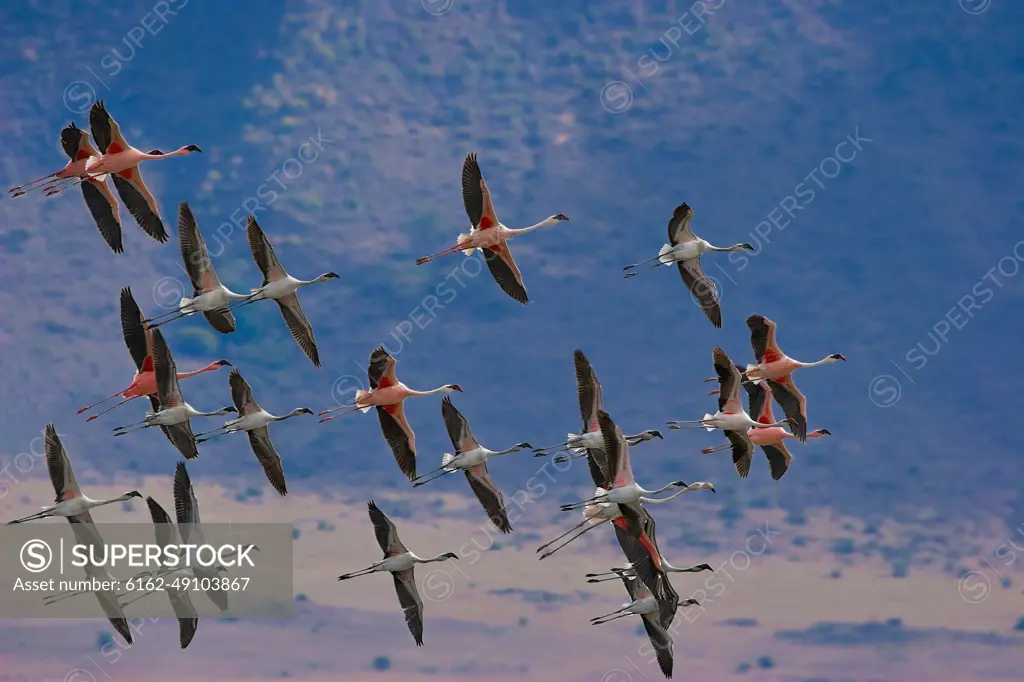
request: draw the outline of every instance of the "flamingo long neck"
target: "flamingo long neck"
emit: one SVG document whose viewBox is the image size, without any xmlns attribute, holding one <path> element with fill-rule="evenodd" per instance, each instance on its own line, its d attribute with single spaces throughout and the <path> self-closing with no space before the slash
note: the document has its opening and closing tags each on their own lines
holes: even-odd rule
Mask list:
<svg viewBox="0 0 1024 682">
<path fill-rule="evenodd" d="M 658 494 L 665 491 L 675 487 L 675 483 L 671 483 L 657 490 L 651 491 L 642 491 L 648 494 Z"/>
<path fill-rule="evenodd" d="M 559 221 L 548 218 L 534 225 L 528 227 L 516 229 L 508 229 L 506 239 L 513 238 L 517 236 L 525 234 L 541 228 L 555 224 Z"/>
<path fill-rule="evenodd" d="M 185 155 L 192 152 L 186 146 L 172 152 L 164 154 L 157 154 L 140 152 L 139 155 L 140 160 L 161 159 Z"/>
<path fill-rule="evenodd" d="M 108 499 L 94 500 L 87 498 L 90 507 L 96 507 L 120 502 L 132 499 L 133 496 L 126 494 L 114 498 Z"/>
<path fill-rule="evenodd" d="M 496 452 L 492 452 L 490 456 L 497 456 L 521 451 L 523 449 L 518 444 L 508 449 Z"/>
<path fill-rule="evenodd" d="M 193 371 L 178 373 L 177 376 L 178 380 L 187 378 L 206 372 L 214 371 L 220 369 L 220 364 L 212 363 L 204 367 Z"/>
<path fill-rule="evenodd" d="M 298 415 L 302 413 L 301 408 L 297 408 L 287 415 L 279 416 L 272 416 L 272 421 L 282 421 L 287 419 Z"/>
<path fill-rule="evenodd" d="M 653 499 L 643 498 L 643 502 L 647 504 L 659 504 L 667 502 L 687 492 L 693 492 L 693 485 L 679 490 L 666 498 L 659 498 Z M 659 490 L 654 492 L 660 492 Z M 666 488 L 661 490 L 668 489 Z"/>
<path fill-rule="evenodd" d="M 830 356 L 826 356 L 826 357 L 818 361 L 807 363 L 797 362 L 797 365 L 802 368 L 807 368 L 819 366 L 832 363 L 836 361 L 835 359 Z"/>
<path fill-rule="evenodd" d="M 728 247 L 719 247 L 709 244 L 707 245 L 706 250 L 713 252 L 725 252 L 740 251 L 745 249 L 745 245 L 741 243 L 738 243 Z"/>
<path fill-rule="evenodd" d="M 413 397 L 421 397 L 435 395 L 444 393 L 450 390 L 446 385 L 441 387 L 427 391 L 419 391 L 411 389 L 408 390 L 408 396 Z"/>
<path fill-rule="evenodd" d="M 419 563 L 423 563 L 442 562 L 447 560 L 450 558 L 444 554 L 440 554 L 434 558 L 428 559 L 420 559 L 417 557 Z"/>
<path fill-rule="evenodd" d="M 200 412 L 196 411 L 194 417 L 218 416 L 228 414 L 234 411 L 233 409 L 229 408 L 223 408 L 213 412 Z"/>
</svg>

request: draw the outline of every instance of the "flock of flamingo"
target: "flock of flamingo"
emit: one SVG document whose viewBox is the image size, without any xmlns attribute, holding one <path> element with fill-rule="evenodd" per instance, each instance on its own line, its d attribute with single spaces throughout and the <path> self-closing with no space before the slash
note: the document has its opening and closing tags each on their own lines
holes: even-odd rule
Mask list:
<svg viewBox="0 0 1024 682">
<path fill-rule="evenodd" d="M 629 448 L 664 435 L 653 428 L 626 437 L 603 407 L 601 383 L 583 351 L 575 350 L 574 365 L 582 429 L 557 445 L 535 448 L 525 441 L 495 452 L 481 445 L 450 397 L 463 389 L 455 383 L 424 391 L 410 389 L 395 376 L 397 361 L 382 345 L 370 353 L 367 390 L 358 390 L 351 402 L 319 413 L 321 423 L 375 408 L 383 435 L 402 474 L 416 487 L 461 471 L 490 520 L 502 533 L 512 532 L 502 493 L 487 471 L 489 459 L 526 450 L 559 461 L 586 457 L 595 491 L 587 498 L 560 508 L 582 513 L 582 521 L 537 550 L 543 560 L 592 530 L 610 522 L 625 557 L 625 566 L 586 575 L 590 583 L 621 579 L 629 597 L 627 605 L 590 621 L 595 625 L 639 615 L 666 679 L 672 675 L 673 653 L 670 629 L 677 610 L 696 601 L 680 600 L 667 575 L 713 570 L 708 563 L 679 568 L 665 560 L 655 538 L 655 522 L 645 506 L 662 504 L 688 492 L 716 489 L 710 482 L 673 481 L 652 491 L 641 487 L 633 477 Z M 165 314 L 147 319 L 127 287 L 119 292 L 122 335 L 137 372 L 128 387 L 79 411 L 84 413 L 115 399 L 119 402 L 89 417 L 89 421 L 144 396 L 151 406 L 141 420 L 113 429 L 116 437 L 157 426 L 187 461 L 198 457 L 198 443 L 243 431 L 269 482 L 280 495 L 288 494 L 283 465 L 269 435 L 269 425 L 314 411 L 299 407 L 280 417 L 261 409 L 238 368 L 232 366 L 228 381 L 233 404 L 210 411 L 199 411 L 183 399 L 181 380 L 232 365 L 223 359 L 189 372 L 178 372 L 160 327 L 198 313 L 220 334 L 236 330 L 235 311 L 262 300 L 275 300 L 299 348 L 318 369 L 321 365 L 312 327 L 298 302 L 298 289 L 339 277 L 333 271 L 305 281 L 287 274 L 255 217 L 249 216 L 246 233 L 253 258 L 263 277 L 261 285 L 244 294 L 229 291 L 219 280 L 195 218 L 187 202 L 179 204 L 178 237 L 182 260 L 194 292 Z M 773 480 L 781 479 L 793 460 L 785 442 L 831 435 L 825 428 L 808 432 L 807 400 L 792 381 L 795 370 L 846 360 L 838 353 L 808 364 L 788 357 L 778 346 L 775 323 L 759 314 L 746 318 L 755 363 L 738 365 L 718 346 L 712 352 L 718 409 L 694 420 L 668 422 L 669 429 L 722 430 L 728 442 L 702 452 L 730 451 L 738 476 L 748 477 L 756 445 L 765 453 Z M 108 178 L 142 231 L 162 243 L 169 239 L 156 203 L 139 174 L 140 163 L 202 151 L 194 144 L 166 154 L 157 149 L 144 153 L 128 144 L 101 100 L 91 107 L 88 132 L 72 123 L 61 132 L 60 141 L 70 160 L 62 170 L 10 190 L 14 197 L 38 190 L 51 197 L 77 185 L 103 238 L 115 253 L 123 253 L 120 214 Z M 462 173 L 462 196 L 471 227 L 453 246 L 416 261 L 422 265 L 447 255 L 480 253 L 502 292 L 522 304 L 530 302 L 522 276 L 508 245 L 513 238 L 569 220 L 561 212 L 524 229 L 510 229 L 499 222 L 475 154 L 465 157 Z M 653 258 L 624 267 L 626 278 L 675 263 L 686 287 L 714 327 L 722 328 L 722 314 L 716 286 L 700 269 L 704 253 L 752 250 L 750 243 L 718 248 L 691 231 L 693 211 L 685 202 L 675 209 L 668 225 L 668 241 Z M 413 571 L 416 564 L 459 559 L 452 551 L 425 560 L 405 548 L 392 521 L 371 500 L 367 511 L 384 558 L 367 568 L 340 576 L 338 581 L 378 572 L 390 572 L 410 631 L 417 646 L 423 645 L 423 607 Z M 56 495 L 55 503 L 12 524 L 55 516 L 67 517 L 80 543 L 102 543 L 89 510 L 143 496 L 135 490 L 110 500 L 94 500 L 82 494 L 54 426 L 45 429 L 45 456 Z M 406 398 L 441 395 L 441 415 L 455 452 L 444 454 L 438 468 L 417 475 L 416 438 L 402 407 Z M 176 519 L 181 538 L 200 537 L 198 506 L 185 463 L 179 461 L 173 482 Z M 100 592 L 94 593 L 117 632 L 131 645 L 133 638 L 122 608 L 142 596 Z M 187 592 L 167 591 L 180 624 L 180 645 L 186 648 L 197 631 L 198 617 Z M 165 529 L 172 519 L 151 496 L 146 498 L 160 543 L 174 542 Z M 192 433 L 191 419 L 232 414 L 236 416 L 211 431 Z M 227 594 L 212 589 L 206 594 L 222 611 L 228 609 Z M 786 416 L 780 421 L 772 415 L 773 398 Z M 49 596 L 47 603 L 79 594 Z"/>
</svg>

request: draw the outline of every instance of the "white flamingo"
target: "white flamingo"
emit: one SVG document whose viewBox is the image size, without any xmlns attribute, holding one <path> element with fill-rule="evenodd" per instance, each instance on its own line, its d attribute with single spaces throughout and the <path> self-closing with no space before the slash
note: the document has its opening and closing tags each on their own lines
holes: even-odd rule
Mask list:
<svg viewBox="0 0 1024 682">
<path fill-rule="evenodd" d="M 626 266 L 623 270 L 631 270 L 648 262 L 657 261 L 654 265 L 642 270 L 624 275 L 628 278 L 655 268 L 676 263 L 685 285 L 697 301 L 708 319 L 717 328 L 721 328 L 722 322 L 721 311 L 715 284 L 703 273 L 700 262 L 701 255 L 706 252 L 728 252 L 754 249 L 749 243 L 738 243 L 729 247 L 717 247 L 693 234 L 690 226 L 693 216 L 693 210 L 684 202 L 676 208 L 668 225 L 669 243 L 662 247 L 657 257 Z"/>
<path fill-rule="evenodd" d="M 444 453 L 441 467 L 414 479 L 414 488 L 457 471 L 463 471 L 472 490 L 491 520 L 501 532 L 508 533 L 512 530 L 500 490 L 490 477 L 487 466 L 487 459 L 493 457 L 533 448 L 529 443 L 523 442 L 501 451 L 492 451 L 480 445 L 471 432 L 469 422 L 452 404 L 450 397 L 446 396 L 442 401 L 442 415 L 451 441 L 456 454 Z"/>
<path fill-rule="evenodd" d="M 56 494 L 55 505 L 42 507 L 41 511 L 22 518 L 11 521 L 5 525 L 12 525 L 54 516 L 66 517 L 72 522 L 92 524 L 92 519 L 89 510 L 98 507 L 143 497 L 138 491 L 131 491 L 115 498 L 94 500 L 86 496 L 82 493 L 74 475 L 70 460 L 61 442 L 53 424 L 46 424 L 44 436 L 44 449 L 48 472 Z"/>
<path fill-rule="evenodd" d="M 407 624 L 417 646 L 423 646 L 423 604 L 416 587 L 414 565 L 458 559 L 456 553 L 448 552 L 429 559 L 420 558 L 406 548 L 399 538 L 395 525 L 371 500 L 368 504 L 368 513 L 374 528 L 376 540 L 384 553 L 384 559 L 364 569 L 339 576 L 339 581 L 379 572 L 388 572 L 392 573 L 400 604 L 404 611 Z"/>
</svg>

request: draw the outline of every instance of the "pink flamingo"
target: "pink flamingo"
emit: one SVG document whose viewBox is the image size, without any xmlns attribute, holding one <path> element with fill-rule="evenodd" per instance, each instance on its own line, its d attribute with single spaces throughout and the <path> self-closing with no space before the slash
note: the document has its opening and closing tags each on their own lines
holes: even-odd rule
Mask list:
<svg viewBox="0 0 1024 682">
<path fill-rule="evenodd" d="M 802 442 L 807 442 L 807 427 L 806 398 L 795 385 L 790 374 L 798 369 L 819 366 L 847 360 L 843 355 L 836 353 L 815 362 L 806 363 L 795 360 L 785 355 L 778 346 L 776 339 L 776 324 L 764 316 L 754 314 L 747 318 L 746 322 L 751 334 L 751 343 L 757 364 L 748 364 L 745 370 L 740 369 L 744 382 L 759 379 L 765 379 L 775 399 L 783 409 L 788 418 L 795 420 L 793 433 Z M 711 378 L 704 382 L 717 380 Z"/>
<path fill-rule="evenodd" d="M 197 145 L 189 145 L 166 154 L 157 149 L 146 153 L 129 145 L 123 138 L 118 123 L 109 115 L 102 100 L 94 103 L 90 111 L 90 129 L 102 156 L 89 170 L 89 174 L 109 174 L 122 200 L 141 228 L 152 237 L 163 244 L 169 237 L 164 227 L 155 199 L 144 183 L 138 167 L 142 161 L 180 156 L 202 151 Z M 77 179 L 54 187 L 46 194 L 53 195 L 82 181 Z"/>
<path fill-rule="evenodd" d="M 371 353 L 368 370 L 368 378 L 371 391 L 357 390 L 354 402 L 320 412 L 319 417 L 348 408 L 344 413 L 322 419 L 321 423 L 359 411 L 366 412 L 376 406 L 381 430 L 401 471 L 411 480 L 415 479 L 415 435 L 406 418 L 404 411 L 404 400 L 409 397 L 420 397 L 434 395 L 448 395 L 455 391 L 462 392 L 462 388 L 454 384 L 448 384 L 429 391 L 419 391 L 411 389 L 396 378 L 395 371 L 397 361 L 381 345 Z"/>
<path fill-rule="evenodd" d="M 768 459 L 773 480 L 779 480 L 786 472 L 793 458 L 783 442 L 787 439 L 799 439 L 796 435 L 779 426 L 754 426 L 747 431 L 747 436 L 753 444 L 761 447 Z M 772 402 L 764 385 L 766 380 L 759 379 L 743 385 L 748 394 L 750 414 L 758 415 L 756 419 L 760 424 L 774 424 L 775 419 L 772 413 Z M 733 447 L 731 443 L 703 449 L 702 453 L 709 454 Z M 831 434 L 827 429 L 818 429 L 807 434 L 807 438 L 819 438 Z"/>
<path fill-rule="evenodd" d="M 79 184 L 87 207 L 105 241 L 115 253 L 123 253 L 119 207 L 111 191 L 105 174 L 91 175 L 102 156 L 90 143 L 88 133 L 72 123 L 61 131 L 60 143 L 69 160 L 65 167 L 57 172 L 11 189 L 12 199 L 33 190 L 44 189 L 48 196 L 57 192 L 53 189 L 59 182 L 69 179 Z"/>
<path fill-rule="evenodd" d="M 470 257 L 477 248 L 482 251 L 491 274 L 504 292 L 517 301 L 525 304 L 529 301 L 520 273 L 507 244 L 508 240 L 535 230 L 569 220 L 565 214 L 556 214 L 532 226 L 519 229 L 511 229 L 498 222 L 487 187 L 477 162 L 476 153 L 469 153 L 464 161 L 462 176 L 462 190 L 464 203 L 471 225 L 471 232 L 459 234 L 456 245 L 429 256 L 417 259 L 417 264 L 424 264 L 436 258 L 461 252 Z"/>
<path fill-rule="evenodd" d="M 133 297 L 130 288 L 126 287 L 121 292 L 121 321 L 123 334 L 126 345 L 137 367 L 137 371 L 129 387 L 93 404 L 78 410 L 79 414 L 115 398 L 125 398 L 113 406 L 87 419 L 91 421 L 106 413 L 139 397 L 146 396 L 150 397 L 154 412 L 160 408 L 157 399 L 157 380 L 153 362 L 151 332 L 145 323 L 140 309 Z M 232 364 L 225 360 L 219 360 L 197 370 L 189 372 L 177 373 L 177 378 L 181 380 L 207 372 L 213 371 Z"/>
</svg>

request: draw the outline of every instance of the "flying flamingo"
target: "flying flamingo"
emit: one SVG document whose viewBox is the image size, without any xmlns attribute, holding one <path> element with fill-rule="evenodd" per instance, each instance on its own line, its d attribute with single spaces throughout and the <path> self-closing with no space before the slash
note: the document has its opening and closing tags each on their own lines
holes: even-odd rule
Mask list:
<svg viewBox="0 0 1024 682">
<path fill-rule="evenodd" d="M 705 563 L 683 568 L 677 567 L 668 562 L 661 553 L 656 538 L 656 524 L 653 516 L 644 509 L 644 531 L 651 542 L 658 550 L 662 569 L 665 574 L 673 572 L 680 573 L 693 573 L 705 571 L 713 571 L 712 567 Z M 603 582 L 625 575 L 636 576 L 637 572 L 632 563 L 627 562 L 624 568 L 613 568 L 609 573 L 591 574 L 586 574 L 589 583 Z M 667 628 L 671 622 L 662 624 Z"/>
<path fill-rule="evenodd" d="M 480 445 L 471 432 L 469 422 L 453 405 L 450 398 L 446 396 L 442 401 L 442 414 L 455 454 L 445 453 L 442 458 L 442 464 L 440 468 L 417 477 L 414 488 L 460 470 L 464 472 L 470 487 L 494 524 L 502 533 L 511 533 L 511 528 L 501 492 L 491 478 L 487 466 L 487 460 L 491 457 L 517 452 L 533 448 L 529 443 L 523 442 L 501 451 L 492 451 Z M 424 477 L 436 474 L 431 478 Z"/>
<path fill-rule="evenodd" d="M 173 490 L 175 514 L 181 539 L 184 545 L 203 546 L 206 542 L 200 519 L 199 506 L 185 462 L 178 461 L 173 482 Z M 210 585 L 203 589 L 210 600 L 222 611 L 227 611 L 229 607 L 228 591 L 217 584 L 218 574 L 227 571 L 222 565 L 203 566 L 193 561 L 189 567 L 198 585 Z M 173 568 L 156 573 L 160 575 L 167 575 L 183 569 Z"/>
<path fill-rule="evenodd" d="M 795 360 L 785 355 L 778 346 L 776 339 L 776 324 L 762 315 L 750 315 L 746 321 L 751 333 L 751 344 L 757 364 L 748 364 L 745 370 L 741 370 L 745 381 L 752 381 L 756 379 L 766 379 L 773 395 L 789 418 L 796 420 L 793 432 L 801 442 L 806 442 L 807 430 L 806 398 L 797 388 L 790 375 L 797 369 L 819 366 L 846 360 L 844 356 L 837 353 L 829 355 L 819 361 L 806 363 Z M 705 382 L 715 380 L 706 378 Z"/>
<path fill-rule="evenodd" d="M 279 422 L 303 414 L 314 414 L 309 408 L 297 408 L 283 416 L 275 416 L 264 410 L 254 401 L 250 387 L 235 367 L 228 376 L 233 401 L 239 417 L 228 421 L 223 426 L 206 433 L 197 434 L 197 444 L 222 435 L 242 431 L 248 434 L 251 448 L 269 481 L 278 493 L 283 496 L 287 494 L 285 478 L 281 459 L 270 440 L 268 426 L 272 422 Z"/>
<path fill-rule="evenodd" d="M 747 434 L 747 430 L 754 426 L 780 427 L 795 423 L 795 419 L 789 418 L 779 422 L 761 423 L 754 420 L 743 410 L 739 395 L 740 387 L 743 381 L 739 370 L 720 347 L 715 347 L 713 353 L 714 364 L 720 385 L 719 393 L 718 410 L 715 415 L 705 414 L 704 419 L 693 421 L 669 421 L 669 429 L 704 428 L 708 431 L 722 429 L 731 443 L 733 461 L 740 478 L 746 478 L 749 473 L 754 446 Z"/>
<path fill-rule="evenodd" d="M 581 350 L 577 349 L 574 353 L 574 364 L 576 377 L 578 398 L 583 427 L 580 434 L 569 434 L 566 442 L 555 445 L 537 449 L 535 456 L 544 456 L 567 449 L 573 453 L 567 457 L 556 457 L 555 462 L 563 462 L 575 458 L 585 456 L 589 450 L 600 449 L 603 445 L 603 438 L 599 430 L 597 414 L 602 408 L 602 388 L 589 361 Z M 630 447 L 655 438 L 663 438 L 662 434 L 655 430 L 648 430 L 641 433 L 625 437 Z"/>
<path fill-rule="evenodd" d="M 417 646 L 423 646 L 423 604 L 417 590 L 414 572 L 414 565 L 458 559 L 456 553 L 448 552 L 429 559 L 420 558 L 406 548 L 399 538 L 395 525 L 371 500 L 368 504 L 368 513 L 375 532 L 377 542 L 384 553 L 384 559 L 375 563 L 368 568 L 339 576 L 338 581 L 345 580 L 377 572 L 389 572 L 393 575 L 395 588 L 409 628 Z"/>
<path fill-rule="evenodd" d="M 189 205 L 184 201 L 180 203 L 178 223 L 179 246 L 184 266 L 193 287 L 193 298 L 182 298 L 177 307 L 145 322 L 155 328 L 201 311 L 208 322 L 216 331 L 225 334 L 234 332 L 236 327 L 235 318 L 227 306 L 231 301 L 251 299 L 251 295 L 245 295 L 232 292 L 220 282 L 212 263 L 204 240 Z"/>
<path fill-rule="evenodd" d="M 607 502 L 594 503 L 583 508 L 583 521 L 564 533 L 538 548 L 538 553 L 546 549 L 562 538 L 584 527 L 584 529 L 553 549 L 543 553 L 540 560 L 550 556 L 591 530 L 609 521 L 613 522 L 622 517 L 620 505 Z M 666 498 L 656 498 L 640 497 L 639 501 L 645 504 L 661 504 L 672 500 L 682 494 L 702 490 L 715 490 L 712 484 L 705 482 L 697 482 L 679 490 Z M 605 488 L 598 486 L 595 490 L 595 496 L 599 497 L 608 493 Z"/>
<path fill-rule="evenodd" d="M 590 619 L 592 625 L 601 625 L 617 619 L 634 615 L 640 615 L 646 632 L 656 654 L 656 658 L 663 675 L 668 679 L 672 678 L 673 660 L 673 644 L 672 639 L 666 628 L 661 625 L 666 616 L 664 612 L 670 609 L 673 613 L 677 608 L 700 604 L 696 599 L 688 599 L 677 604 L 658 599 L 636 578 L 623 575 L 621 579 L 629 595 L 630 601 L 619 609 L 608 614 Z"/>
<path fill-rule="evenodd" d="M 159 405 L 159 410 L 148 412 L 143 420 L 114 429 L 114 436 L 120 436 L 154 426 L 161 426 L 169 439 L 187 460 L 198 457 L 195 439 L 190 426 L 190 420 L 197 417 L 218 416 L 236 412 L 236 407 L 228 406 L 213 412 L 199 412 L 185 401 L 181 394 L 173 359 L 165 340 L 159 330 L 152 330 L 151 335 Z"/>
<path fill-rule="evenodd" d="M 564 533 L 538 548 L 536 552 L 542 552 L 561 539 L 583 528 L 583 529 L 558 546 L 543 553 L 540 559 L 544 559 L 558 551 L 594 528 L 609 521 L 621 524 L 622 512 L 619 505 L 607 502 L 600 502 L 583 507 L 583 521 Z M 586 450 L 591 478 L 596 488 L 594 497 L 600 497 L 606 493 L 609 485 L 608 464 L 607 455 L 603 449 L 593 448 Z M 647 504 L 659 504 L 667 502 L 684 493 L 715 488 L 710 483 L 698 482 L 680 490 L 663 499 L 641 497 L 640 501 Z"/>
<path fill-rule="evenodd" d="M 144 183 L 138 166 L 143 160 L 164 159 L 202 151 L 197 145 L 188 145 L 166 155 L 157 149 L 145 153 L 131 146 L 124 140 L 117 122 L 108 114 L 102 99 L 91 106 L 89 119 L 92 135 L 102 156 L 89 170 L 90 175 L 109 174 L 122 200 L 141 228 L 158 242 L 166 242 L 169 238 L 159 214 L 159 210 L 154 198 Z M 80 182 L 80 180 L 64 184 L 48 193 L 56 193 Z"/>
<path fill-rule="evenodd" d="M 787 471 L 792 459 L 784 443 L 785 439 L 798 439 L 795 435 L 783 428 L 764 426 L 766 427 L 754 426 L 747 431 L 747 435 L 753 444 L 761 447 L 769 462 L 773 480 L 779 480 Z M 772 411 L 772 402 L 762 384 L 767 380 L 759 379 L 744 384 L 748 397 L 750 414 L 756 414 L 758 423 L 769 424 L 775 421 Z M 807 434 L 807 438 L 819 438 L 831 434 L 827 429 L 818 429 Z M 703 454 L 711 454 L 730 447 L 729 443 L 719 446 L 702 449 Z"/>
<path fill-rule="evenodd" d="M 112 499 L 102 500 L 93 500 L 83 494 L 77 482 L 68 456 L 61 442 L 53 424 L 47 424 L 44 434 L 44 449 L 48 472 L 56 494 L 55 505 L 44 507 L 37 513 L 8 522 L 6 526 L 54 516 L 66 517 L 71 523 L 93 524 L 89 510 L 97 507 L 143 497 L 138 491 L 132 491 Z"/>
<path fill-rule="evenodd" d="M 706 252 L 726 252 L 748 250 L 754 250 L 750 243 L 738 243 L 729 247 L 717 247 L 693 234 L 690 226 L 693 216 L 693 209 L 684 203 L 676 208 L 668 225 L 669 243 L 662 247 L 657 257 L 626 266 L 623 270 L 631 270 L 651 261 L 659 261 L 648 268 L 627 274 L 623 277 L 629 278 L 658 267 L 676 263 L 685 285 L 698 302 L 703 312 L 716 328 L 721 328 L 722 322 L 720 305 L 715 284 L 703 273 L 700 262 L 701 255 Z"/>
<path fill-rule="evenodd" d="M 675 481 L 653 491 L 645 489 L 636 483 L 631 470 L 627 443 L 618 428 L 605 410 L 598 410 L 599 427 L 604 439 L 604 451 L 607 456 L 607 470 L 608 480 L 602 493 L 597 493 L 591 498 L 578 502 L 561 506 L 562 511 L 570 511 L 583 508 L 596 503 L 606 502 L 622 504 L 638 501 L 644 496 L 657 494 L 677 487 L 686 489 L 687 485 L 684 481 Z"/>
<path fill-rule="evenodd" d="M 191 600 L 188 590 L 176 586 L 173 581 L 157 591 L 164 592 L 168 598 L 179 624 L 179 640 L 180 648 L 184 650 L 188 647 L 195 635 L 198 627 L 198 614 Z M 156 544 L 165 549 L 169 546 L 177 545 L 179 540 L 179 534 L 167 512 L 151 497 L 145 497 L 154 527 Z M 153 592 L 147 592 L 130 599 L 125 606 L 146 596 Z"/>
<path fill-rule="evenodd" d="M 469 153 L 464 161 L 462 175 L 462 191 L 465 208 L 471 224 L 471 232 L 459 234 L 456 245 L 432 255 L 417 259 L 417 264 L 423 264 L 441 256 L 450 255 L 461 251 L 469 257 L 477 249 L 482 251 L 491 274 L 502 290 L 512 298 L 523 304 L 530 303 L 523 283 L 522 277 L 509 249 L 508 240 L 541 228 L 557 224 L 568 219 L 566 215 L 559 213 L 529 227 L 511 230 L 499 222 L 495 213 L 487 186 L 479 167 L 475 153 Z"/>
<path fill-rule="evenodd" d="M 149 396 L 153 411 L 159 410 L 159 403 L 156 397 L 157 391 L 157 379 L 153 366 L 151 338 L 140 309 L 133 296 L 129 287 L 122 289 L 120 297 L 120 313 L 123 338 L 136 366 L 137 371 L 129 387 L 93 404 L 77 410 L 80 414 L 115 398 L 124 398 L 120 402 L 87 419 L 91 421 L 124 404 L 142 396 Z M 177 373 L 178 381 L 210 371 L 215 371 L 225 366 L 232 366 L 227 360 L 220 360 L 194 371 Z"/>
<path fill-rule="evenodd" d="M 120 222 L 119 207 L 110 190 L 105 174 L 90 175 L 89 171 L 99 162 L 101 154 L 90 144 L 88 133 L 72 123 L 61 131 L 60 138 L 61 145 L 70 160 L 62 170 L 12 189 L 12 198 L 33 190 L 42 189 L 46 190 L 48 195 L 54 192 L 52 182 L 68 178 L 76 178 L 84 180 L 80 186 L 87 207 L 105 241 L 115 253 L 123 253 L 122 235 Z"/>
<path fill-rule="evenodd" d="M 462 392 L 462 388 L 454 384 L 448 384 L 429 391 L 419 391 L 411 389 L 397 379 L 395 372 L 397 361 L 380 345 L 370 355 L 368 371 L 369 391 L 357 390 L 354 402 L 320 412 L 319 417 L 345 408 L 346 412 L 319 420 L 325 422 L 359 411 L 368 412 L 372 407 L 376 407 L 381 430 L 401 471 L 411 480 L 416 479 L 415 435 L 407 421 L 404 410 L 404 400 L 409 397 L 420 397 L 434 395 L 449 395 L 454 391 Z"/>
<path fill-rule="evenodd" d="M 320 368 L 320 362 L 311 324 L 306 317 L 299 303 L 297 291 L 300 287 L 327 281 L 340 276 L 330 271 L 310 281 L 299 280 L 289 275 L 283 268 L 277 258 L 272 247 L 254 217 L 250 215 L 247 222 L 247 238 L 254 259 L 264 276 L 262 285 L 258 288 L 252 289 L 248 298 L 232 308 L 232 311 L 263 299 L 271 299 L 277 302 L 288 329 L 299 346 L 316 367 Z"/>
<path fill-rule="evenodd" d="M 604 439 L 604 446 L 601 451 L 606 455 L 606 462 L 603 468 L 605 474 L 604 493 L 598 491 L 593 498 L 577 503 L 562 506 L 563 512 L 603 502 L 618 504 L 621 517 L 613 520 L 616 536 L 627 559 L 638 568 L 639 578 L 660 598 L 664 576 L 658 551 L 644 531 L 644 520 L 647 515 L 641 504 L 641 497 L 658 493 L 673 487 L 688 488 L 684 481 L 677 481 L 655 491 L 647 491 L 635 483 L 629 461 L 629 446 L 619 429 L 603 409 L 598 413 L 599 427 Z M 592 478 L 597 473 L 592 465 L 591 472 Z M 715 490 L 710 484 L 704 484 L 709 488 Z M 594 455 L 587 459 L 594 462 Z"/>
</svg>

